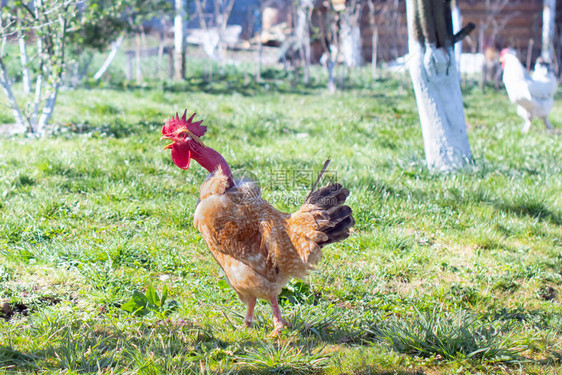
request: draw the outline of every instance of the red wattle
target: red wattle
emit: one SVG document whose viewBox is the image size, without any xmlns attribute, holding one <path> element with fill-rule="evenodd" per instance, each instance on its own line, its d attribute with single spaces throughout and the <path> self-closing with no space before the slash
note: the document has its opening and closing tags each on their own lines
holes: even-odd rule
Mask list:
<svg viewBox="0 0 562 375">
<path fill-rule="evenodd" d="M 171 149 L 171 156 L 174 163 L 180 168 L 186 170 L 189 168 L 190 162 L 192 156 L 191 154 L 191 150 L 187 149 L 183 149 L 183 150 L 176 145 L 173 145 Z"/>
</svg>

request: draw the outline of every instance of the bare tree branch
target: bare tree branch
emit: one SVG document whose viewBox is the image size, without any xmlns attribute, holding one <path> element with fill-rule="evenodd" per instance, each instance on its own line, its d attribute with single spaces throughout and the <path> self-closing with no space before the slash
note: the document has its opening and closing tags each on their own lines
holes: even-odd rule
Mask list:
<svg viewBox="0 0 562 375">
<path fill-rule="evenodd" d="M 26 122 L 19 107 L 16 99 L 11 88 L 11 81 L 8 74 L 7 69 L 1 56 L 0 57 L 0 84 L 4 90 L 9 102 L 15 118 L 17 125 L 25 126 Z"/>
<path fill-rule="evenodd" d="M 206 0 L 203 0 L 203 4 L 200 0 L 195 0 L 196 9 L 197 15 L 198 13 L 199 21 L 200 25 L 203 30 L 207 30 L 207 26 L 204 15 L 204 11 L 206 4 Z"/>
</svg>

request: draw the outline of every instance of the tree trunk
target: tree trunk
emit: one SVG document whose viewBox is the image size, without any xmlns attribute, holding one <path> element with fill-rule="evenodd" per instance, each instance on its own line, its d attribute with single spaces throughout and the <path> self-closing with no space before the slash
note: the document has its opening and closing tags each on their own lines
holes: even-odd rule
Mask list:
<svg viewBox="0 0 562 375">
<path fill-rule="evenodd" d="M 0 58 L 0 85 L 3 89 L 8 99 L 11 108 L 13 112 L 14 117 L 17 124 L 23 127 L 27 127 L 27 123 L 17 103 L 17 101 L 11 89 L 11 84 L 6 67 L 1 57 Z"/>
<path fill-rule="evenodd" d="M 343 57 L 346 66 L 351 68 L 361 66 L 362 64 L 362 43 L 358 9 L 346 9 L 343 13 L 340 28 L 341 37 L 340 38 Z"/>
<path fill-rule="evenodd" d="M 167 34 L 165 28 L 165 23 L 162 19 L 161 23 L 161 27 L 159 35 L 160 35 L 160 42 L 158 48 L 158 68 L 159 66 L 158 72 L 160 79 L 161 83 L 162 83 L 164 79 L 164 75 L 163 63 L 162 65 L 164 51 L 166 34 Z M 173 65 L 168 74 L 172 76 L 173 76 Z"/>
<path fill-rule="evenodd" d="M 42 57 L 43 52 L 43 41 L 42 37 L 37 37 L 37 55 L 40 57 L 39 62 L 39 68 L 36 76 L 35 87 L 35 93 L 32 113 L 31 114 L 30 122 L 29 131 L 32 132 L 37 123 L 37 117 L 39 113 L 39 109 L 42 95 L 43 85 L 43 79 L 44 61 Z M 41 5 L 40 1 L 36 1 L 35 5 L 37 10 Z"/>
<path fill-rule="evenodd" d="M 534 41 L 533 39 L 529 39 L 529 42 L 527 47 L 526 62 L 526 68 L 529 70 L 533 69 L 532 68 L 532 56 Z"/>
<path fill-rule="evenodd" d="M 320 36 L 320 40 L 324 50 L 324 54 L 321 58 L 321 62 L 326 68 L 328 72 L 328 81 L 327 86 L 329 93 L 333 94 L 336 90 L 335 74 L 334 70 L 337 62 L 340 51 L 340 33 L 339 22 L 335 13 L 336 12 L 331 11 L 319 22 Z"/>
<path fill-rule="evenodd" d="M 46 101 L 44 106 L 40 117 L 34 132 L 39 135 L 44 135 L 46 127 L 52 116 L 54 112 L 54 109 L 56 102 L 60 85 L 59 83 L 55 83 L 52 88 L 52 91 Z"/>
<path fill-rule="evenodd" d="M 185 0 L 175 0 L 175 4 L 176 14 L 174 20 L 174 79 L 179 80 L 185 79 L 185 37 L 184 32 L 185 28 L 184 24 L 185 14 Z"/>
<path fill-rule="evenodd" d="M 262 68 L 263 52 L 263 46 L 262 41 L 261 30 L 260 29 L 259 41 L 258 60 L 258 62 L 256 68 L 256 80 L 257 82 L 261 82 L 261 72 Z"/>
<path fill-rule="evenodd" d="M 137 85 L 141 85 L 142 83 L 142 76 L 141 57 L 141 53 L 142 47 L 140 30 L 136 34 L 136 77 Z"/>
<path fill-rule="evenodd" d="M 41 70 L 37 75 L 35 86 L 36 86 L 35 91 L 35 95 L 32 113 L 30 123 L 33 125 L 30 129 L 31 132 L 33 129 L 32 127 L 36 126 L 37 122 L 37 117 L 39 112 L 39 108 L 41 100 L 42 91 L 43 85 L 43 76 Z"/>
<path fill-rule="evenodd" d="M 56 75 L 52 76 L 51 91 L 48 96 L 37 124 L 32 124 L 32 131 L 37 135 L 42 136 L 45 134 L 46 128 L 54 112 L 59 89 L 62 83 L 65 61 L 65 38 L 67 30 L 67 26 L 66 21 L 62 15 L 59 15 L 60 33 L 58 39 L 60 43 L 59 47 L 58 66 L 56 70 Z"/>
<path fill-rule="evenodd" d="M 303 61 L 303 77 L 305 85 L 310 83 L 310 67 L 311 63 L 310 50 L 310 34 L 309 25 L 310 15 L 313 5 L 311 0 L 300 0 L 297 8 L 295 32 L 295 37 L 301 57 Z"/>
<path fill-rule="evenodd" d="M 334 70 L 336 63 L 335 65 L 334 57 L 333 59 L 331 55 L 328 58 L 327 64 L 328 76 L 328 82 L 327 87 L 330 94 L 334 94 L 336 91 L 335 74 Z"/>
<path fill-rule="evenodd" d="M 78 83 L 81 82 L 86 75 L 93 60 L 94 56 L 92 53 L 89 53 L 86 61 L 85 62 L 83 67 L 79 70 L 77 79 Z"/>
<path fill-rule="evenodd" d="M 410 73 L 414 88 L 423 135 L 427 166 L 431 169 L 441 171 L 448 171 L 457 169 L 471 162 L 472 158 L 467 135 L 462 97 L 454 55 L 452 43 L 452 25 L 450 8 L 440 0 L 407 0 L 407 11 L 410 60 Z"/>
<path fill-rule="evenodd" d="M 20 58 L 22 67 L 22 76 L 23 90 L 25 95 L 31 93 L 31 79 L 28 64 L 28 59 L 25 40 L 25 35 L 20 30 L 18 37 L 18 41 L 20 54 Z"/>
<path fill-rule="evenodd" d="M 456 0 L 452 0 L 452 15 L 453 33 L 455 34 L 461 30 L 462 26 L 462 18 L 461 13 Z M 462 51 L 462 41 L 460 41 L 454 45 L 454 51 L 457 70 L 459 73 L 459 80 L 460 78 L 460 62 Z"/>
<path fill-rule="evenodd" d="M 379 34 L 379 30 L 378 26 L 375 26 L 372 37 L 372 52 L 371 73 L 371 77 L 374 83 L 375 79 L 376 81 L 377 71 L 377 60 L 378 50 Z"/>
<path fill-rule="evenodd" d="M 126 71 L 125 69 L 126 80 L 128 81 L 132 81 L 133 77 L 133 55 L 131 54 L 127 54 Z"/>
<path fill-rule="evenodd" d="M 119 50 L 124 39 L 124 34 L 121 34 L 112 44 L 111 50 L 103 64 L 95 74 L 93 78 L 96 80 L 100 79 L 109 67 L 112 62 L 116 56 Z"/>
<path fill-rule="evenodd" d="M 543 19 L 542 40 L 542 44 L 541 55 L 543 59 L 548 61 L 552 61 L 554 56 L 554 50 L 553 45 L 555 28 L 556 8 L 556 0 L 543 0 Z"/>
</svg>

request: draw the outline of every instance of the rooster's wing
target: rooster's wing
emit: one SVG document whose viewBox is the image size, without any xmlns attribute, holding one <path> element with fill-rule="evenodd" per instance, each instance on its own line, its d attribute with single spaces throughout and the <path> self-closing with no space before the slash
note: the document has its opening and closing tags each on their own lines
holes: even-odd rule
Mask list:
<svg viewBox="0 0 562 375">
<path fill-rule="evenodd" d="M 548 99 L 552 97 L 554 93 L 552 88 L 553 86 L 551 82 L 545 81 L 541 81 L 530 79 L 527 82 L 528 90 L 531 97 L 535 100 L 539 100 Z"/>
<path fill-rule="evenodd" d="M 203 236 L 212 253 L 219 252 L 227 255 L 245 264 L 265 278 L 273 282 L 276 277 L 276 256 L 283 246 L 278 239 L 282 236 L 279 229 L 281 213 L 277 211 L 266 202 L 260 199 L 251 205 L 234 202 L 225 195 L 221 196 L 211 196 L 202 200 L 197 207 L 194 223 Z"/>
</svg>

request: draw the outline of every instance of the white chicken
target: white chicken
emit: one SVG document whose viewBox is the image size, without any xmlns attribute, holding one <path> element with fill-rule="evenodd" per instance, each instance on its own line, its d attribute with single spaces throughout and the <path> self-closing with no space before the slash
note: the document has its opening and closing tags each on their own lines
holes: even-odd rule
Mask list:
<svg viewBox="0 0 562 375">
<path fill-rule="evenodd" d="M 553 97 L 557 89 L 557 83 L 551 65 L 540 58 L 537 59 L 532 77 L 531 77 L 516 56 L 514 51 L 510 49 L 505 49 L 501 51 L 500 61 L 503 69 L 503 79 L 510 101 L 517 105 L 517 112 L 525 121 L 522 132 L 527 132 L 530 128 L 535 117 L 542 119 L 547 129 L 552 131 L 552 126 L 548 118 L 548 116 L 553 106 L 554 101 Z"/>
</svg>

